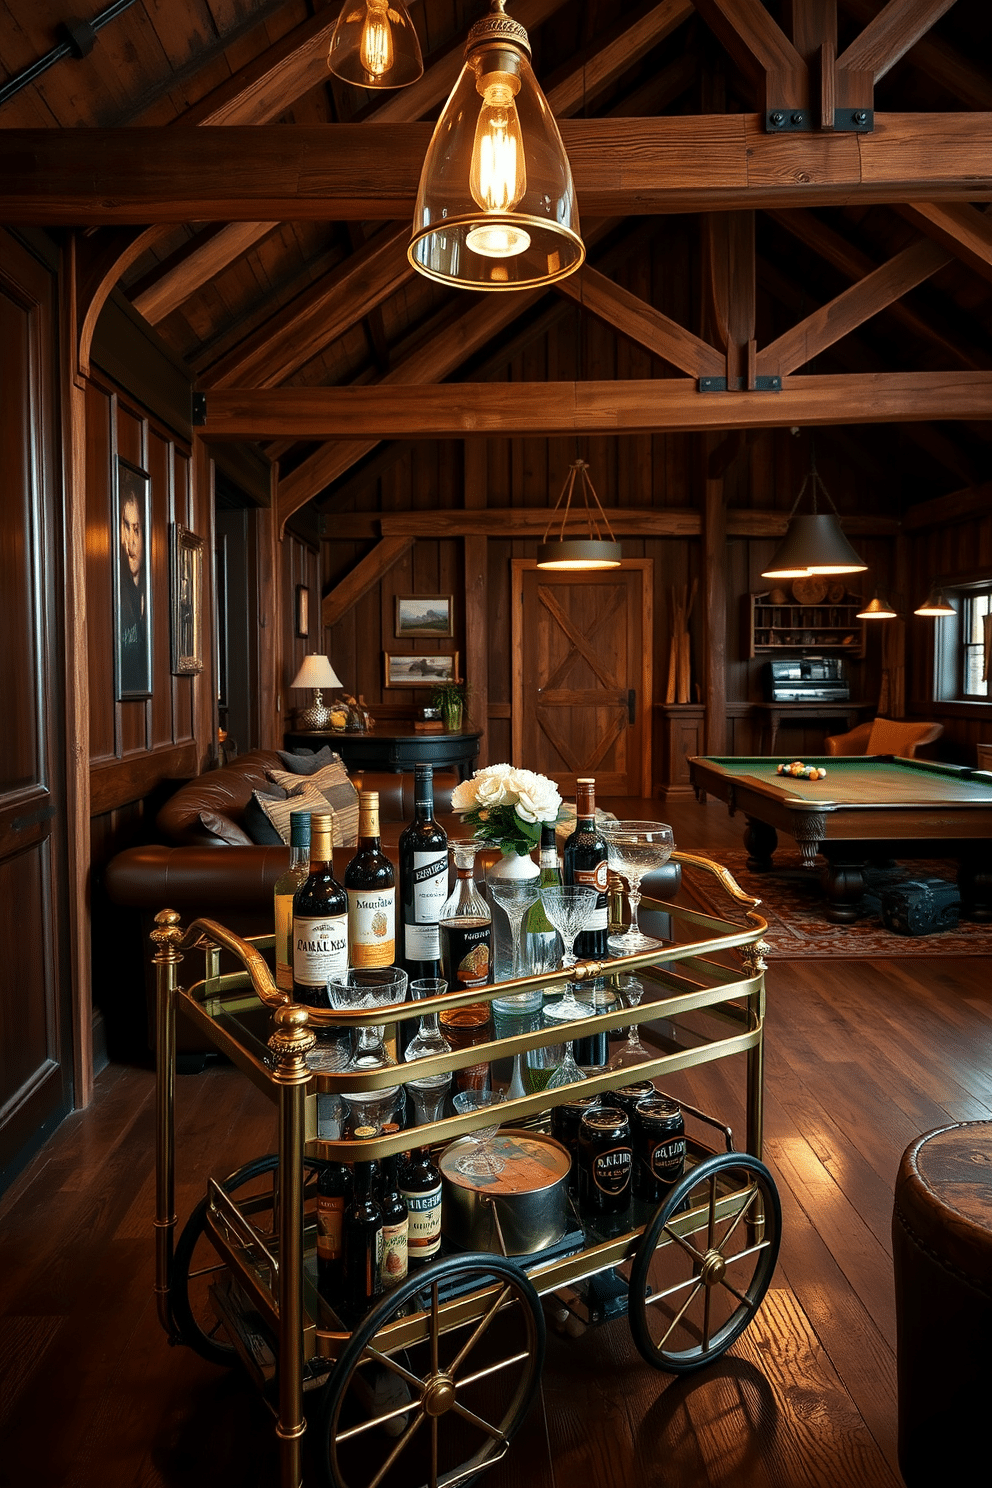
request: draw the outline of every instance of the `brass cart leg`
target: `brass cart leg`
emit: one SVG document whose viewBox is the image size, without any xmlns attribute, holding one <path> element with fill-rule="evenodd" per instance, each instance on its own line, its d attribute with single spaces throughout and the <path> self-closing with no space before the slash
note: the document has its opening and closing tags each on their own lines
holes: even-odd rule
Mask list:
<svg viewBox="0 0 992 1488">
<path fill-rule="evenodd" d="M 277 1062 L 272 1078 L 279 1087 L 279 1267 L 278 1290 L 279 1316 L 279 1411 L 276 1433 L 280 1441 L 280 1488 L 302 1488 L 301 1444 L 304 1431 L 302 1374 L 303 1364 L 303 1164 L 306 1088 L 311 1078 L 305 1054 L 315 1046 L 316 1040 L 309 1028 L 306 1008 L 292 1004 L 278 1008 L 273 1015 L 274 1032 L 268 1042 Z"/>
<path fill-rule="evenodd" d="M 156 967 L 156 1214 L 155 1218 L 156 1250 L 155 1292 L 159 1320 L 170 1339 L 175 1339 L 170 1303 L 175 1217 L 175 1148 L 174 1133 L 176 986 L 176 970 L 183 958 L 178 948 L 183 938 L 179 914 L 164 909 L 154 917 L 157 928 L 149 936 L 156 947 L 153 963 Z"/>
</svg>

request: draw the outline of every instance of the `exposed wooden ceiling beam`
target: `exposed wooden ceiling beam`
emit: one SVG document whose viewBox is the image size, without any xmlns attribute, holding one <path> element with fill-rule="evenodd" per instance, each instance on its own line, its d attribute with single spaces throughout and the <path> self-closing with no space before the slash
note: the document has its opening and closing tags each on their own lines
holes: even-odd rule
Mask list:
<svg viewBox="0 0 992 1488">
<path fill-rule="evenodd" d="M 982 110 L 992 108 L 992 80 L 986 72 L 964 57 L 943 39 L 933 35 L 925 35 L 915 43 L 907 60 L 929 76 L 967 108 Z M 843 0 L 843 9 L 864 27 L 870 25 L 879 15 L 878 0 Z"/>
<path fill-rule="evenodd" d="M 928 528 L 941 527 L 950 522 L 964 521 L 987 516 L 992 506 L 992 481 L 945 495 L 913 506 L 903 517 L 903 526 L 910 531 L 920 531 Z"/>
<path fill-rule="evenodd" d="M 496 384 L 448 383 L 442 397 L 435 386 L 408 386 L 383 382 L 371 387 L 247 389 L 218 390 L 208 396 L 204 436 L 207 440 L 276 438 L 292 433 L 302 439 L 337 439 L 351 436 L 449 438 L 481 433 L 545 436 L 574 432 L 608 434 L 819 424 L 915 421 L 923 418 L 977 420 L 986 417 L 992 402 L 992 372 L 911 372 L 786 377 L 780 393 L 737 391 L 704 395 L 692 379 L 664 379 Z"/>
<path fill-rule="evenodd" d="M 724 375 L 725 359 L 721 352 L 636 296 L 586 264 L 577 274 L 557 283 L 556 289 L 635 342 L 693 377 Z"/>
<path fill-rule="evenodd" d="M 141 287 L 132 294 L 131 302 L 136 310 L 152 324 L 157 325 L 199 288 L 280 225 L 275 222 L 249 222 L 227 223 L 215 229 L 208 228 L 196 236 L 144 278 Z"/>
<path fill-rule="evenodd" d="M 878 266 L 861 248 L 851 243 L 817 216 L 798 210 L 770 211 L 768 216 L 849 279 L 861 279 L 875 271 Z M 961 340 L 937 329 L 913 308 L 901 301 L 895 301 L 886 307 L 885 314 L 897 321 L 913 335 L 931 345 L 953 364 L 965 367 L 982 368 L 990 365 L 990 359 L 976 356 L 972 350 L 963 346 Z"/>
<path fill-rule="evenodd" d="M 570 67 L 568 75 L 560 80 L 551 78 L 546 89 L 548 105 L 556 118 L 570 117 L 574 114 L 691 16 L 697 8 L 692 0 L 659 0 L 650 9 L 632 20 L 614 37 L 599 44 L 594 52 L 581 60 L 580 65 Z"/>
<path fill-rule="evenodd" d="M 914 202 L 899 208 L 902 214 L 986 279 L 992 281 L 992 219 L 985 213 L 965 203 Z"/>
<path fill-rule="evenodd" d="M 868 21 L 863 30 L 837 59 L 837 69 L 856 72 L 869 72 L 875 82 L 885 75 L 927 32 L 940 17 L 953 6 L 956 0 L 888 0 L 887 4 Z"/>
<path fill-rule="evenodd" d="M 944 266 L 952 259 L 949 252 L 929 240 L 921 239 L 908 247 L 758 352 L 756 362 L 757 375 L 784 375 L 802 366 Z"/>
<path fill-rule="evenodd" d="M 309 220 L 406 218 L 412 211 L 431 126 L 423 122 L 399 126 L 372 123 L 315 127 L 290 125 L 196 130 L 88 129 L 0 130 L 0 221 L 46 225 L 89 223 L 261 219 Z M 645 119 L 579 119 L 562 121 L 562 131 L 584 213 L 603 216 L 857 202 L 992 199 L 992 114 L 877 114 L 874 134 L 767 136 L 760 115 L 669 116 Z"/>
<path fill-rule="evenodd" d="M 321 604 L 321 623 L 325 626 L 332 626 L 367 593 L 380 582 L 384 574 L 396 564 L 413 545 L 415 539 L 410 536 L 389 536 L 383 538 L 371 552 L 363 557 L 333 589 L 323 597 Z"/>
<path fill-rule="evenodd" d="M 696 8 L 736 64 L 756 89 L 758 106 L 763 110 L 776 108 L 808 110 L 810 103 L 809 75 L 805 60 L 759 0 L 695 0 Z"/>
<path fill-rule="evenodd" d="M 363 512 L 335 514 L 330 538 L 346 541 L 372 540 L 381 537 L 540 537 L 545 532 L 552 511 L 547 507 L 490 507 L 482 510 L 444 509 L 390 513 Z M 611 529 L 619 536 L 698 537 L 702 528 L 700 511 L 689 508 L 607 508 Z M 736 537 L 780 537 L 786 532 L 788 513 L 747 509 L 728 509 L 726 516 L 726 535 Z M 858 536 L 889 536 L 899 531 L 900 521 L 894 517 L 844 513 L 843 520 L 845 531 Z M 569 533 L 587 530 L 587 525 L 578 517 L 564 529 Z"/>
</svg>

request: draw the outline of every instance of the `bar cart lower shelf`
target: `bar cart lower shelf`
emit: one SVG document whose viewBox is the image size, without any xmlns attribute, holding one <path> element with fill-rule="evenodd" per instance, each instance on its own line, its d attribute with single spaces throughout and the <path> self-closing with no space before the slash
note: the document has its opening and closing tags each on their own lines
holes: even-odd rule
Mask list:
<svg viewBox="0 0 992 1488">
<path fill-rule="evenodd" d="M 715 874 L 746 913 L 746 927 L 665 904 L 677 939 L 636 957 L 570 969 L 573 980 L 636 973 L 646 986 L 643 1005 L 597 1012 L 566 1028 L 576 1036 L 650 1023 L 654 1056 L 635 1068 L 637 1078 L 652 1080 L 703 1062 L 742 1055 L 746 1063 L 747 1149 L 735 1151 L 733 1135 L 717 1118 L 682 1104 L 689 1121 L 686 1172 L 659 1204 L 634 1199 L 619 1215 L 585 1214 L 573 1203 L 564 1235 L 542 1252 L 511 1256 L 454 1249 L 418 1269 L 363 1316 L 349 1316 L 322 1297 L 316 1286 L 313 1187 L 321 1163 L 353 1156 L 358 1143 L 316 1138 L 316 1096 L 349 1077 L 310 1070 L 305 1059 L 315 1040 L 309 1026 L 332 1016 L 284 1002 L 267 972 L 265 939 L 244 943 L 214 922 L 198 921 L 184 934 L 175 915 L 164 910 L 153 933 L 159 978 L 158 1295 L 160 1318 L 169 1335 L 219 1366 L 243 1364 L 276 1415 L 282 1488 L 300 1484 L 302 1433 L 315 1437 L 322 1478 L 334 1488 L 388 1488 L 392 1485 L 455 1488 L 504 1456 L 540 1385 L 547 1318 L 568 1335 L 626 1313 L 635 1345 L 648 1365 L 672 1373 L 687 1373 L 719 1357 L 749 1325 L 770 1283 L 778 1252 L 782 1216 L 774 1183 L 760 1159 L 765 922 L 723 868 L 679 852 L 676 861 Z M 213 1180 L 174 1243 L 174 1018 L 180 1006 L 277 1105 L 279 1151 L 252 1160 L 220 1182 Z M 505 1125 L 541 1128 L 553 1103 L 607 1092 L 632 1078 L 629 1069 L 595 1070 L 580 1083 L 514 1098 L 500 1107 Z M 517 1055 L 561 1039 L 560 1023 L 416 1063 L 418 1073 Z M 441 1148 L 490 1120 L 485 1112 L 451 1117 L 417 1130 L 417 1144 Z M 176 983 L 181 945 L 196 936 L 206 953 L 206 976 L 187 991 Z M 374 1159 L 411 1146 L 409 1130 L 364 1142 L 361 1150 Z M 219 975 L 219 947 L 235 953 L 245 972 Z M 480 1000 L 477 989 L 432 1000 L 439 1009 Z M 521 979 L 513 988 L 561 985 L 561 973 Z M 402 1076 L 403 1067 L 366 1076 L 369 1090 Z M 403 1007 L 375 1013 L 381 1022 L 399 1021 Z M 371 1021 L 368 1014 L 349 1015 L 358 1027 Z"/>
</svg>

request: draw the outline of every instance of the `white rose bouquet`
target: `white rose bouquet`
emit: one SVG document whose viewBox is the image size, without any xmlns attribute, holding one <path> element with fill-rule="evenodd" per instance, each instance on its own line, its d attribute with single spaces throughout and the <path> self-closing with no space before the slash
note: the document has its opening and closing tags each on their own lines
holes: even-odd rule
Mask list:
<svg viewBox="0 0 992 1488">
<path fill-rule="evenodd" d="M 558 821 L 562 801 L 554 782 L 542 775 L 505 764 L 496 764 L 476 771 L 470 780 L 459 783 L 452 795 L 452 810 L 473 827 L 473 834 L 478 840 L 498 846 L 505 856 L 513 852 L 524 857 L 540 842 L 542 826 Z"/>
</svg>

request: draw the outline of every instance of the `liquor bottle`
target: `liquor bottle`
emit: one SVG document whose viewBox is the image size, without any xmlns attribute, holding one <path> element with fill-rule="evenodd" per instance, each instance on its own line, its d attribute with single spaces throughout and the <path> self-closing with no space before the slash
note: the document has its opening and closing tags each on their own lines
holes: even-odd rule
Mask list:
<svg viewBox="0 0 992 1488">
<path fill-rule="evenodd" d="M 374 1193 L 378 1177 L 378 1162 L 358 1159 L 354 1165 L 354 1188 L 351 1202 L 344 1211 L 342 1231 L 342 1295 L 346 1306 L 356 1313 L 363 1313 L 382 1291 L 381 1272 L 383 1245 L 383 1215 Z M 376 1137 L 375 1127 L 358 1127 L 353 1137 L 360 1142 Z"/>
<path fill-rule="evenodd" d="M 456 843 L 453 848 L 456 876 L 455 885 L 441 912 L 440 931 L 442 972 L 450 991 L 486 986 L 492 979 L 492 923 L 490 909 L 476 887 L 474 879 L 475 843 Z M 487 1001 L 441 1012 L 439 1019 L 444 1035 L 455 1050 L 489 1041 L 491 1008 Z M 490 1069 L 487 1061 L 454 1071 L 454 1091 L 489 1087 Z"/>
<path fill-rule="evenodd" d="M 295 1001 L 309 1006 L 328 1007 L 326 983 L 330 976 L 347 974 L 347 902 L 345 891 L 333 876 L 333 816 L 329 813 L 311 813 L 310 871 L 306 879 L 296 891 L 293 902 L 293 994 Z"/>
<path fill-rule="evenodd" d="M 407 1206 L 399 1190 L 397 1173 L 398 1154 L 383 1159 L 381 1165 L 378 1201 L 382 1212 L 383 1236 L 380 1276 L 382 1290 L 387 1291 L 401 1283 L 406 1277 L 408 1270 L 408 1236 L 409 1220 Z"/>
<path fill-rule="evenodd" d="M 601 1029 L 574 1039 L 573 1049 L 575 1061 L 581 1068 L 601 1067 L 607 1065 L 609 1058 L 609 1030 Z M 591 1010 L 597 1014 L 604 1013 L 615 1008 L 617 999 L 608 987 L 605 978 L 596 978 L 587 985 L 591 993 Z"/>
<path fill-rule="evenodd" d="M 433 817 L 433 767 L 429 764 L 415 764 L 414 820 L 404 830 L 399 839 L 401 965 L 411 979 L 441 975 L 438 923 L 447 892 L 448 845 L 447 835 Z"/>
<path fill-rule="evenodd" d="M 557 969 L 561 963 L 563 945 L 558 931 L 550 924 L 542 902 L 539 897 L 528 911 L 524 923 L 527 951 L 531 972 L 536 974 Z M 562 885 L 562 876 L 559 864 L 554 824 L 542 824 L 540 855 L 540 874 L 539 887 L 543 889 Z"/>
<path fill-rule="evenodd" d="M 353 1174 L 346 1164 L 338 1162 L 326 1162 L 318 1174 L 316 1210 L 317 1224 L 317 1264 L 318 1288 L 322 1296 L 332 1305 L 340 1299 L 342 1284 L 343 1215 L 353 1193 Z"/>
<path fill-rule="evenodd" d="M 400 1177 L 400 1191 L 409 1213 L 408 1250 L 409 1266 L 416 1266 L 433 1258 L 439 1252 L 441 1241 L 441 1221 L 442 1185 L 440 1172 L 431 1159 L 427 1148 L 413 1149 Z"/>
<path fill-rule="evenodd" d="M 297 811 L 290 814 L 290 865 L 274 884 L 275 974 L 276 984 L 279 989 L 291 993 L 293 985 L 293 962 L 292 943 L 293 899 L 298 888 L 306 881 L 309 871 L 310 827 L 310 811 Z"/>
<path fill-rule="evenodd" d="M 566 841 L 563 851 L 563 875 L 565 885 L 589 886 L 597 889 L 598 899 L 591 916 L 575 940 L 575 954 L 578 960 L 607 958 L 607 889 L 608 867 L 606 842 L 595 826 L 595 781 L 589 777 L 576 780 L 576 828 Z"/>
<path fill-rule="evenodd" d="M 379 792 L 359 792 L 359 831 L 357 851 L 345 869 L 344 880 L 348 904 L 349 964 L 354 967 L 391 966 L 395 959 L 395 876 L 392 862 L 382 853 L 379 831 Z"/>
</svg>

